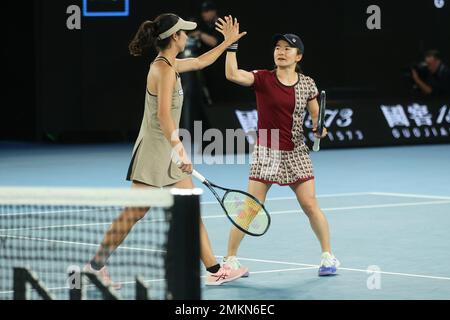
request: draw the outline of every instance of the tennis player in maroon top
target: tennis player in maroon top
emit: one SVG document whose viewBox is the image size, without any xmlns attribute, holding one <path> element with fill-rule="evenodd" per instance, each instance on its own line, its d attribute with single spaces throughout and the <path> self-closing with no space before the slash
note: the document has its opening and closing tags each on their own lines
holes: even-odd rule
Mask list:
<svg viewBox="0 0 450 320">
<path fill-rule="evenodd" d="M 327 219 L 319 207 L 316 199 L 313 166 L 309 155 L 310 151 L 304 141 L 303 121 L 307 110 L 312 115 L 314 130 L 317 126 L 319 107 L 317 100 L 318 90 L 313 79 L 301 73 L 300 65 L 305 49 L 302 41 L 296 34 L 278 34 L 273 37 L 275 70 L 257 70 L 250 72 L 238 68 L 237 57 L 238 43 L 228 48 L 226 63 L 226 78 L 232 82 L 242 86 L 253 87 L 256 95 L 258 118 L 258 138 L 253 154 L 249 180 L 248 192 L 255 196 L 263 203 L 270 188 L 274 184 L 290 187 L 294 191 L 303 210 L 309 219 L 312 228 L 320 242 L 322 251 L 319 275 L 323 276 L 336 274 L 339 262 L 332 253 Z M 234 268 L 241 267 L 236 257 L 238 248 L 245 234 L 234 226 L 230 233 L 227 256 L 222 262 Z M 232 30 L 239 35 L 239 23 L 230 16 L 218 20 L 216 27 L 218 31 L 223 33 Z M 328 135 L 325 128 L 321 139 Z"/>
</svg>

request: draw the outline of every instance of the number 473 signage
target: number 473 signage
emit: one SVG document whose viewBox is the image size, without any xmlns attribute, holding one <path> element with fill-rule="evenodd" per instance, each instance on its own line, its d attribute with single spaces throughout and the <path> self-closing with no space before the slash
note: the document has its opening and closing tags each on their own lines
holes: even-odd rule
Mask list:
<svg viewBox="0 0 450 320">
<path fill-rule="evenodd" d="M 130 7 L 129 0 L 83 0 L 83 6 L 82 10 L 78 5 L 72 5 L 68 7 L 66 13 L 69 15 L 67 19 L 67 28 L 70 30 L 81 30 L 81 21 L 82 15 L 85 17 L 125 17 L 129 16 L 130 12 Z"/>
</svg>

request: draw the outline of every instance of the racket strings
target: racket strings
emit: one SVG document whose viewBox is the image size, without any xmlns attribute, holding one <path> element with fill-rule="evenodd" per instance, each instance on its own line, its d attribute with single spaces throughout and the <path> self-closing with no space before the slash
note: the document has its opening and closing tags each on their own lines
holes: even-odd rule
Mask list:
<svg viewBox="0 0 450 320">
<path fill-rule="evenodd" d="M 244 230 L 248 231 L 255 234 L 263 234 L 267 227 L 269 222 L 268 217 L 261 204 L 245 194 L 237 192 L 229 192 L 224 200 L 224 204 L 229 215 L 237 225 Z"/>
<path fill-rule="evenodd" d="M 250 226 L 259 212 L 262 208 L 262 206 L 260 205 L 252 199 L 248 197 L 246 197 L 244 201 L 244 204 L 238 216 L 237 220 L 243 221 L 241 222 L 243 223 L 238 223 L 242 226 L 243 226 L 247 231 Z"/>
</svg>

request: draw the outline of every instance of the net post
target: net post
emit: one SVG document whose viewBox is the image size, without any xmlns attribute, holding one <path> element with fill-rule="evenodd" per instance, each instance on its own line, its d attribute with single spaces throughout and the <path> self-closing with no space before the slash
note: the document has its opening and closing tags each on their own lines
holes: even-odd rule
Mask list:
<svg viewBox="0 0 450 320">
<path fill-rule="evenodd" d="M 75 288 L 71 288 L 70 290 L 69 288 L 69 300 L 78 301 L 82 300 L 83 298 L 83 296 L 82 289 Z"/>
<path fill-rule="evenodd" d="M 27 289 L 27 284 L 29 284 L 36 290 L 40 297 L 44 300 L 53 300 L 52 296 L 47 290 L 44 285 L 40 282 L 37 276 L 32 273 L 32 272 L 25 268 L 14 268 L 13 275 L 14 280 L 13 289 L 14 287 L 14 292 L 13 296 L 14 300 L 29 300 L 29 293 Z"/>
<path fill-rule="evenodd" d="M 172 220 L 168 236 L 166 264 L 166 274 L 168 293 L 166 299 L 173 300 L 201 300 L 200 275 L 200 225 L 200 194 L 184 195 L 174 193 L 174 206 L 171 208 Z"/>
</svg>

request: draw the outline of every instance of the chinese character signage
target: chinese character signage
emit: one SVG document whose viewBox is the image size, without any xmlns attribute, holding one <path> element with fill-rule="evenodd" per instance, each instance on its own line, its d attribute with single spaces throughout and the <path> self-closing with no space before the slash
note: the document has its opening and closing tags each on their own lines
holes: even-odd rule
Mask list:
<svg viewBox="0 0 450 320">
<path fill-rule="evenodd" d="M 325 125 L 328 129 L 328 138 L 321 141 L 321 145 L 326 148 L 365 146 L 383 146 L 409 144 L 450 143 L 450 101 L 430 101 L 426 102 L 406 101 L 356 101 L 333 101 L 328 103 L 325 118 Z M 238 111 L 234 111 L 239 124 L 246 133 L 256 130 L 257 124 L 257 110 Z M 306 142 L 310 145 L 315 140 L 312 131 L 312 119 L 307 113 L 304 124 Z M 249 144 L 255 144 L 254 139 L 248 138 Z"/>
<path fill-rule="evenodd" d="M 447 139 L 450 135 L 450 108 L 445 104 L 441 105 L 412 103 L 411 104 L 383 105 L 381 107 L 386 122 L 389 126 L 393 140 L 415 140 L 419 142 Z"/>
</svg>

